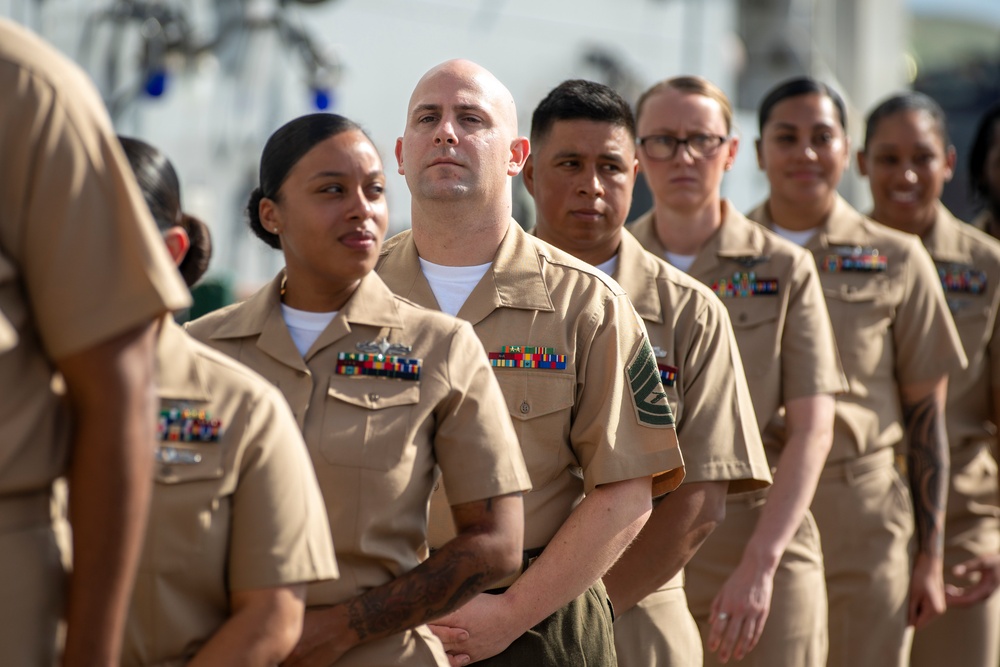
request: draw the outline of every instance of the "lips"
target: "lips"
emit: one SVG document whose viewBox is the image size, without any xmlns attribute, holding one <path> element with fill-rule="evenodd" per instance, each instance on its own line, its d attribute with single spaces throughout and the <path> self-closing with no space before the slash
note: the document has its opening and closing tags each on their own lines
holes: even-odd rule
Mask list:
<svg viewBox="0 0 1000 667">
<path fill-rule="evenodd" d="M 919 193 L 911 190 L 905 191 L 898 190 L 889 192 L 889 197 L 892 202 L 899 204 L 913 204 L 918 202 L 919 198 Z"/>
<path fill-rule="evenodd" d="M 376 243 L 376 238 L 374 234 L 367 230 L 355 230 L 344 234 L 337 238 L 341 243 L 351 249 L 366 250 L 373 248 Z"/>
<path fill-rule="evenodd" d="M 598 221 L 604 217 L 604 213 L 596 209 L 590 208 L 573 209 L 571 213 L 574 218 L 585 221 Z"/>
</svg>

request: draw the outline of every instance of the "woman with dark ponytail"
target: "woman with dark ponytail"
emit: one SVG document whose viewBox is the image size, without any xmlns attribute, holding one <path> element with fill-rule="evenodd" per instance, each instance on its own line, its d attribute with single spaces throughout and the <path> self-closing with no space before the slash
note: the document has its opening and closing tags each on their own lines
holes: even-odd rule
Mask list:
<svg viewBox="0 0 1000 667">
<path fill-rule="evenodd" d="M 426 623 L 451 611 L 522 567 L 523 509 L 519 493 L 530 486 L 508 410 L 481 344 L 469 323 L 415 305 L 393 294 L 374 271 L 388 222 L 382 162 L 372 142 L 354 122 L 330 113 L 298 117 L 277 130 L 265 144 L 260 165 L 260 186 L 252 193 L 247 209 L 251 229 L 264 243 L 283 252 L 285 267 L 272 283 L 245 301 L 191 322 L 189 332 L 261 373 L 284 392 L 303 431 L 326 502 L 343 578 L 308 587 L 304 637 L 286 664 L 363 665 L 401 664 L 448 667 L 448 657 Z M 427 556 L 428 503 L 438 477 L 441 470 L 458 535 Z"/>
<path fill-rule="evenodd" d="M 157 345 L 157 376 L 160 407 L 154 490 L 143 553 L 126 627 L 122 664 L 127 666 L 176 664 L 203 665 L 274 665 L 289 655 L 301 633 L 306 583 L 335 577 L 337 573 L 322 498 L 294 419 L 280 393 L 252 371 L 192 339 L 167 317 Z M 205 272 L 212 249 L 206 225 L 182 212 L 178 179 L 169 161 L 157 149 L 136 139 L 119 139 L 169 251 L 190 287 Z"/>
</svg>

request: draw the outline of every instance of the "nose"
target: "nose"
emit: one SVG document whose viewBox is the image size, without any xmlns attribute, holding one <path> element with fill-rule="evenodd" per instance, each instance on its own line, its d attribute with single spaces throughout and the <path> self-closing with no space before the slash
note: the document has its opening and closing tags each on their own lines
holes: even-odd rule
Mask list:
<svg viewBox="0 0 1000 667">
<path fill-rule="evenodd" d="M 348 218 L 352 220 L 367 220 L 373 216 L 373 206 L 363 189 L 359 188 L 353 193 L 350 199 L 350 206 L 348 212 Z"/>
<path fill-rule="evenodd" d="M 603 183 L 596 169 L 585 170 L 580 179 L 578 191 L 581 195 L 596 197 L 601 197 L 604 193 Z"/>
<path fill-rule="evenodd" d="M 434 141 L 435 145 L 440 145 L 444 144 L 449 145 L 456 145 L 458 141 L 457 135 L 454 130 L 454 126 L 451 121 L 446 120 L 442 120 L 436 129 L 434 135 Z"/>
<path fill-rule="evenodd" d="M 911 184 L 917 184 L 918 178 L 914 170 L 907 168 L 904 173 L 904 180 Z"/>
<path fill-rule="evenodd" d="M 806 159 L 814 160 L 818 158 L 816 151 L 810 146 L 806 146 L 804 152 Z"/>
</svg>

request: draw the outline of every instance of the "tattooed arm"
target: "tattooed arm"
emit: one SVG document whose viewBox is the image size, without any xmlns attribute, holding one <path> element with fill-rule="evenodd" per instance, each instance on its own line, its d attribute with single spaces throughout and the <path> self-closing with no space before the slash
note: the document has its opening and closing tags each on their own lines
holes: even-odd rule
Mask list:
<svg viewBox="0 0 1000 667">
<path fill-rule="evenodd" d="M 917 549 L 911 581 L 908 618 L 908 623 L 919 629 L 946 610 L 943 577 L 943 552 L 944 520 L 949 480 L 949 454 L 944 411 L 947 392 L 947 376 L 938 380 L 900 386 L 908 446 L 907 469 L 914 509 L 917 543 Z"/>
<path fill-rule="evenodd" d="M 356 645 L 392 635 L 439 617 L 460 606 L 493 583 L 515 572 L 520 564 L 523 536 L 523 505 L 520 493 L 452 506 L 452 511 L 458 535 L 435 552 L 418 567 L 387 583 L 337 605 L 307 608 L 301 639 L 285 665 L 299 667 L 328 666 Z"/>
</svg>

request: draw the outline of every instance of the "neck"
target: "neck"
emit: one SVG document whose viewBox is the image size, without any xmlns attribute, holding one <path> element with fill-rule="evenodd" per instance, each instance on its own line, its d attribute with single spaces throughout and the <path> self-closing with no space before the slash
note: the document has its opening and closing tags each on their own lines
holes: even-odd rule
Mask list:
<svg viewBox="0 0 1000 667">
<path fill-rule="evenodd" d="M 488 263 L 492 261 L 506 233 L 511 220 L 511 208 L 509 198 L 505 203 L 492 207 L 460 205 L 453 201 L 413 202 L 411 207 L 413 240 L 421 257 L 433 263 L 448 266 L 470 266 Z"/>
<path fill-rule="evenodd" d="M 708 200 L 705 205 L 691 211 L 681 211 L 658 204 L 654 205 L 654 222 L 658 238 L 667 251 L 681 255 L 696 255 L 701 248 L 721 226 L 723 221 L 723 205 L 720 198 L 714 197 Z"/>
<path fill-rule="evenodd" d="M 793 231 L 805 231 L 821 226 L 832 211 L 835 203 L 835 197 L 819 200 L 811 201 L 806 204 L 775 198 L 773 192 L 767 205 L 771 220 L 780 227 Z"/>
<path fill-rule="evenodd" d="M 584 248 L 580 247 L 568 247 L 560 244 L 558 239 L 550 234 L 550 228 L 542 221 L 538 221 L 534 232 L 538 238 L 556 247 L 593 266 L 599 265 L 610 260 L 617 254 L 621 241 L 621 230 L 607 242 Z"/>
<path fill-rule="evenodd" d="M 361 279 L 339 283 L 333 283 L 328 280 L 315 280 L 307 273 L 298 271 L 290 267 L 286 267 L 285 271 L 284 292 L 281 299 L 284 304 L 292 308 L 309 312 L 326 312 L 339 311 L 346 303 L 358 288 Z"/>
<path fill-rule="evenodd" d="M 908 219 L 899 219 L 886 214 L 884 210 L 875 207 L 872 211 L 871 217 L 875 220 L 881 223 L 898 230 L 917 235 L 922 238 L 928 234 L 933 227 L 937 217 L 936 208 L 921 212 L 912 218 Z"/>
</svg>

